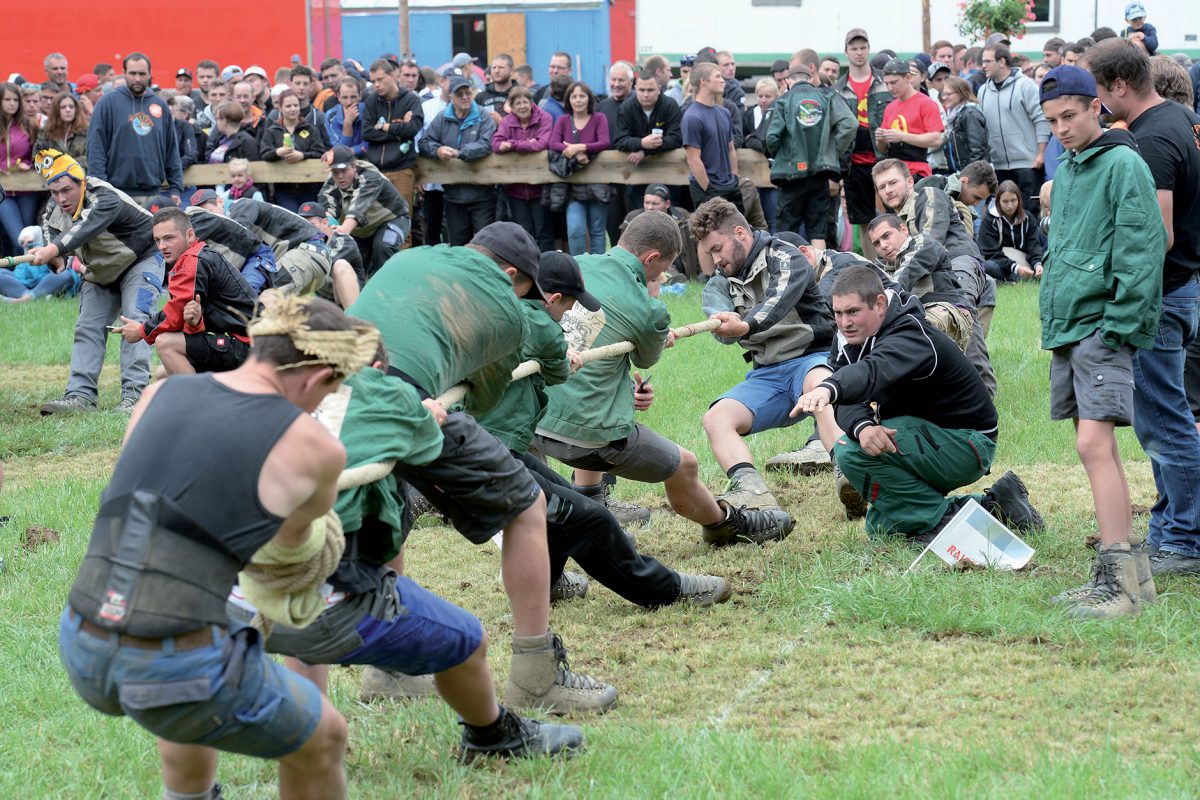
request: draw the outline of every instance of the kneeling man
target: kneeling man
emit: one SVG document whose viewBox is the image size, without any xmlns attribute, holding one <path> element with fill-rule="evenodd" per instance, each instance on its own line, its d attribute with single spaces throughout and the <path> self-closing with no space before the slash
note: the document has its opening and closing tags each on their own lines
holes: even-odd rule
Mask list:
<svg viewBox="0 0 1200 800">
<path fill-rule="evenodd" d="M 871 535 L 894 533 L 927 544 L 971 497 L 1019 532 L 1040 529 L 1043 523 L 1020 479 L 1011 470 L 981 495 L 947 495 L 988 473 L 995 453 L 998 425 L 997 411 L 976 369 L 953 341 L 926 321 L 919 299 L 900 291 L 885 290 L 874 268 L 853 266 L 841 273 L 833 285 L 833 313 L 839 329 L 830 358 L 835 373 L 798 400 L 794 413 L 816 413 L 833 404 L 839 425 L 846 433 L 836 441 L 835 456 L 844 473 L 868 501 L 867 530 Z"/>
</svg>

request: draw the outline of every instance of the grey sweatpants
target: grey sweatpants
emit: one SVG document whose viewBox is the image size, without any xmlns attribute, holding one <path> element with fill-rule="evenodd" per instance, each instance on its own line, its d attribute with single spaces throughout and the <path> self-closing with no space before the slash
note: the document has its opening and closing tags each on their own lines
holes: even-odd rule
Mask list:
<svg viewBox="0 0 1200 800">
<path fill-rule="evenodd" d="M 975 319 L 971 339 L 965 351 L 966 355 L 978 372 L 990 396 L 994 399 L 997 389 L 997 382 L 985 341 L 985 334 L 980 322 L 980 314 L 986 308 L 990 314 L 995 305 L 995 282 L 983 271 L 982 264 L 971 256 L 955 256 L 950 262 L 963 292 L 964 301 L 970 308 Z"/>
<path fill-rule="evenodd" d="M 105 357 L 107 332 L 106 325 L 121 324 L 120 315 L 143 323 L 148 318 L 162 289 L 164 268 L 160 259 L 153 255 L 131 265 L 116 282 L 103 286 L 84 280 L 80 290 L 80 310 L 75 328 L 71 359 L 71 373 L 65 394 L 83 397 L 94 404 L 98 398 L 98 381 Z M 137 399 L 149 381 L 151 348 L 144 340 L 133 344 L 122 341 L 120 349 L 120 362 L 122 397 Z"/>
</svg>

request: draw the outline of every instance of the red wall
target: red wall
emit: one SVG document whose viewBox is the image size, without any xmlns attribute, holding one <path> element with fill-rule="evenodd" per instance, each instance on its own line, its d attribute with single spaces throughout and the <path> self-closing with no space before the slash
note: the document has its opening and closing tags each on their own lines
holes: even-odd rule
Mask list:
<svg viewBox="0 0 1200 800">
<path fill-rule="evenodd" d="M 636 0 L 613 0 L 610 9 L 610 43 L 611 61 L 624 60 L 637 64 L 636 51 Z"/>
<path fill-rule="evenodd" d="M 0 79 L 18 71 L 31 80 L 46 80 L 42 65 L 45 54 L 56 51 L 68 56 L 70 80 L 90 71 L 96 62 L 112 63 L 119 73 L 122 57 L 132 51 L 143 51 L 151 58 L 153 79 L 163 86 L 173 86 L 173 74 L 182 65 L 194 71 L 197 61 L 209 58 L 221 64 L 262 65 L 272 77 L 276 67 L 289 66 L 292 53 L 307 59 L 305 0 L 264 0 L 242 3 L 216 2 L 217 10 L 203 2 L 164 0 L 154 3 L 111 0 L 98 4 L 93 0 L 58 0 L 44 13 L 59 23 L 40 26 L 34 21 L 22 35 L 6 35 L 0 53 Z M 15 18 L 0 11 L 12 23 Z M 340 29 L 336 49 L 340 53 Z"/>
</svg>

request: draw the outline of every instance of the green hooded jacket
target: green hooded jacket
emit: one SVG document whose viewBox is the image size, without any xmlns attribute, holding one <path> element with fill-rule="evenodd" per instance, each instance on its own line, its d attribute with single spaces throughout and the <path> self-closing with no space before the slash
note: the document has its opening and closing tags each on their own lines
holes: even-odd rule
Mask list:
<svg viewBox="0 0 1200 800">
<path fill-rule="evenodd" d="M 1160 314 L 1166 234 L 1151 173 L 1137 151 L 1133 137 L 1125 130 L 1109 130 L 1080 152 L 1064 154 L 1052 185 L 1052 215 L 1040 295 L 1043 349 L 1051 349 L 1078 342 L 1099 330 L 1104 344 L 1115 351 L 1126 344 L 1141 348 L 1153 346 Z"/>
<path fill-rule="evenodd" d="M 840 174 L 842 160 L 853 145 L 858 125 L 857 118 L 840 96 L 830 90 L 819 88 L 807 82 L 799 82 L 776 102 L 766 137 L 767 154 L 773 157 L 771 179 L 777 181 Z"/>
</svg>

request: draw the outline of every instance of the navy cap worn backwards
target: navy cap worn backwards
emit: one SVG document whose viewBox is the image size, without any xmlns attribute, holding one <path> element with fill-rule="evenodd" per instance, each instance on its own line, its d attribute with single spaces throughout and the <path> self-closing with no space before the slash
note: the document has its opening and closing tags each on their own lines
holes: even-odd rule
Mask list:
<svg viewBox="0 0 1200 800">
<path fill-rule="evenodd" d="M 326 209 L 321 203 L 309 201 L 302 204 L 299 208 L 297 212 L 299 216 L 307 218 L 316 217 L 326 217 Z"/>
<path fill-rule="evenodd" d="M 1044 102 L 1064 96 L 1081 96 L 1093 98 L 1098 97 L 1096 84 L 1093 76 L 1085 69 L 1072 65 L 1061 65 L 1049 71 L 1045 76 L 1040 88 L 1040 102 Z"/>
<path fill-rule="evenodd" d="M 575 258 L 559 250 L 541 253 L 538 274 L 538 283 L 543 295 L 558 293 L 572 297 L 587 310 L 593 312 L 600 310 L 601 305 L 598 299 L 585 290 L 583 276 Z"/>
<path fill-rule="evenodd" d="M 897 58 L 893 58 L 888 60 L 883 69 L 883 75 L 908 75 L 911 69 L 909 61 Z"/>
<path fill-rule="evenodd" d="M 189 199 L 189 205 L 194 206 L 200 206 L 211 201 L 220 199 L 220 196 L 212 189 L 198 189 Z"/>
</svg>

